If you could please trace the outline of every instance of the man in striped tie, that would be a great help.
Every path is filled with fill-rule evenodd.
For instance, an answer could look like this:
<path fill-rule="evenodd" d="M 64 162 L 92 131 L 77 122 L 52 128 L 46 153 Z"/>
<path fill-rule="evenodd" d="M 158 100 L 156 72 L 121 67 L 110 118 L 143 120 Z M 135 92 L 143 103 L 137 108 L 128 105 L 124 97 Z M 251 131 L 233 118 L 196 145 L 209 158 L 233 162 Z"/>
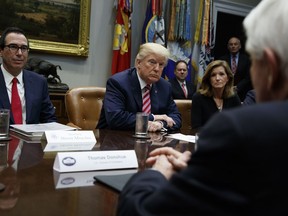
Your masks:
<path fill-rule="evenodd" d="M 239 38 L 234 36 L 229 39 L 227 46 L 229 53 L 225 54 L 218 59 L 227 61 L 234 75 L 234 85 L 237 91 L 239 98 L 243 101 L 245 97 L 247 92 L 252 89 L 251 79 L 250 76 L 250 72 L 249 74 L 251 62 L 248 56 L 244 53 L 240 52 L 241 48 L 241 42 Z"/>
<path fill-rule="evenodd" d="M 169 79 L 170 84 L 171 82 L 172 90 L 172 95 L 174 99 L 192 99 L 192 95 L 194 94 L 196 90 L 196 86 L 191 82 L 187 80 L 186 79 L 188 75 L 188 65 L 186 61 L 182 60 L 178 60 L 175 64 L 175 69 L 174 71 L 175 77 L 171 79 Z"/>
<path fill-rule="evenodd" d="M 161 78 L 162 72 L 167 63 L 169 55 L 169 51 L 161 45 L 156 43 L 147 43 L 140 46 L 140 50 L 135 59 L 135 67 L 126 70 L 116 74 L 107 80 L 106 93 L 103 103 L 100 119 L 97 128 L 123 129 L 132 130 L 135 128 L 136 114 L 138 112 L 144 112 L 149 113 L 148 131 L 173 130 L 178 130 L 181 126 L 181 116 L 172 97 L 172 92 L 171 85 L 165 79 Z"/>

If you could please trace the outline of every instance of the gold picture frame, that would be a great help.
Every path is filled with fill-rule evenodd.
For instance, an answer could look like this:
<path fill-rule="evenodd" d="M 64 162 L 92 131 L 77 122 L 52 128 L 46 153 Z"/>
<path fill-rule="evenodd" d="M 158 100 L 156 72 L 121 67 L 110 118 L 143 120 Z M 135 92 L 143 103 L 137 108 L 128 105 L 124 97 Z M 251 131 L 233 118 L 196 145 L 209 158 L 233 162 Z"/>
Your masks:
<path fill-rule="evenodd" d="M 41 52 L 65 55 L 82 56 L 87 57 L 89 53 L 89 43 L 90 21 L 91 0 L 58 1 L 57 2 L 53 1 L 30 1 L 24 0 L 22 1 L 10 1 L 4 2 L 4 6 L 0 10 L 2 20 L 9 15 L 9 19 L 2 22 L 0 22 L 0 26 L 2 30 L 10 26 L 18 26 L 24 30 L 29 40 L 30 52 Z M 9 11 L 5 8 L 13 8 Z"/>

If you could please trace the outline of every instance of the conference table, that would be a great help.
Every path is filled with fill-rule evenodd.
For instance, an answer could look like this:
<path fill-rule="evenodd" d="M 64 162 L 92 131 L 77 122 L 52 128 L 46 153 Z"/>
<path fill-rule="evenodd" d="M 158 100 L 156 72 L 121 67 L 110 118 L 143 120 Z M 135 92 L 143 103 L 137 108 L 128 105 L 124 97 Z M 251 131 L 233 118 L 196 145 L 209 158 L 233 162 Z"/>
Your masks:
<path fill-rule="evenodd" d="M 119 193 L 115 190 L 103 184 L 94 181 L 93 176 L 95 171 L 87 172 L 78 172 L 72 174 L 88 176 L 86 181 L 82 185 L 62 187 L 58 187 L 57 179 L 63 174 L 52 169 L 57 152 L 44 152 L 44 143 L 40 141 L 28 141 L 14 133 L 10 132 L 10 136 L 14 139 L 20 139 L 22 144 L 21 153 L 15 169 L 7 164 L 7 157 L 3 156 L 7 150 L 7 144 L 0 142 L 0 184 L 5 184 L 5 189 L 0 190 L 0 216 L 18 215 L 40 216 L 51 215 L 55 216 L 98 215 L 116 215 L 116 211 Z M 165 146 L 169 146 L 183 152 L 187 150 L 194 151 L 194 143 L 169 138 L 162 133 L 149 133 L 150 139 L 143 139 L 133 138 L 133 131 L 125 131 L 99 129 L 93 130 L 97 142 L 91 151 L 128 150 L 135 150 L 138 162 L 138 172 L 148 167 L 145 163 L 147 156 L 151 150 Z"/>

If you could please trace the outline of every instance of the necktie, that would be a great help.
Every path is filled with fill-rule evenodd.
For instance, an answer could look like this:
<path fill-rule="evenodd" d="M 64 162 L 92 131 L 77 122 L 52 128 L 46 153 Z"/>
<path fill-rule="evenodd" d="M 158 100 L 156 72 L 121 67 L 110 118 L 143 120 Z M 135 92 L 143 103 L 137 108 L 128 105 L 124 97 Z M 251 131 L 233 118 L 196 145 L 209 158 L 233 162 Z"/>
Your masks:
<path fill-rule="evenodd" d="M 185 84 L 183 83 L 181 84 L 182 88 L 182 89 L 184 93 L 186 99 L 187 97 L 187 92 L 185 88 Z"/>
<path fill-rule="evenodd" d="M 8 164 L 11 166 L 13 163 L 13 158 L 16 150 L 19 144 L 19 142 L 20 140 L 14 137 L 13 136 L 10 142 L 9 141 L 8 156 Z"/>
<path fill-rule="evenodd" d="M 14 77 L 12 81 L 12 92 L 11 103 L 11 107 L 15 123 L 16 124 L 22 124 L 22 108 L 20 98 L 18 92 L 17 84 L 18 82 L 17 78 Z"/>
<path fill-rule="evenodd" d="M 146 85 L 144 88 L 143 101 L 142 111 L 146 113 L 150 113 L 151 112 L 151 108 L 150 93 L 150 85 Z"/>
<path fill-rule="evenodd" d="M 235 74 L 237 69 L 236 58 L 236 57 L 234 54 L 232 57 L 232 62 L 231 67 L 233 74 Z"/>

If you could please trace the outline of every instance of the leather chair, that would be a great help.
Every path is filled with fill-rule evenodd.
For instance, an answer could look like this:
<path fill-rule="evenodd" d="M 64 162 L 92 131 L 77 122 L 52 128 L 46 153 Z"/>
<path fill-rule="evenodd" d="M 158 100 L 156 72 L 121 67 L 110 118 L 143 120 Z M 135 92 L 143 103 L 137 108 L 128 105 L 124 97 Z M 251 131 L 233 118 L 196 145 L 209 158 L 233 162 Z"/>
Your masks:
<path fill-rule="evenodd" d="M 182 120 L 182 124 L 181 131 L 190 132 L 192 128 L 191 125 L 191 116 L 192 100 L 180 99 L 174 99 L 175 102 L 178 109 L 181 114 Z"/>
<path fill-rule="evenodd" d="M 81 129 L 88 130 L 95 129 L 98 123 L 100 115 L 104 97 L 107 88 L 101 87 L 78 87 L 72 89 L 67 92 L 65 96 L 65 100 L 66 110 L 69 122 L 68 125 Z"/>

